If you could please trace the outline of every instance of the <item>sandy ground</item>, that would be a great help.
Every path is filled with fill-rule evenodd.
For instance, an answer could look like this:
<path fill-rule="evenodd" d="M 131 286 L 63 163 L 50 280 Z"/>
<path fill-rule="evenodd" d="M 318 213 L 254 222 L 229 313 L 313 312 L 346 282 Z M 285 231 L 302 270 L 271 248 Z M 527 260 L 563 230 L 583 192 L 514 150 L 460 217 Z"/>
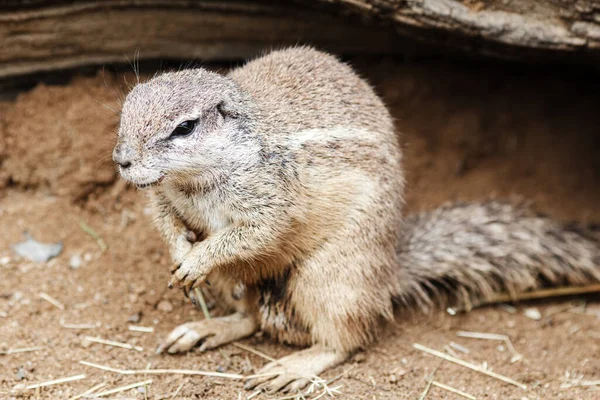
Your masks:
<path fill-rule="evenodd" d="M 38 86 L 0 107 L 0 350 L 42 346 L 34 352 L 0 355 L 0 398 L 66 399 L 104 381 L 108 389 L 152 378 L 152 383 L 145 390 L 131 389 L 111 398 L 164 399 L 183 398 L 238 399 L 249 395 L 239 380 L 173 375 L 121 375 L 81 365 L 82 360 L 121 369 L 176 368 L 251 374 L 267 361 L 229 344 L 218 351 L 161 357 L 153 353 L 161 337 L 178 324 L 203 317 L 179 292 L 167 290 L 169 256 L 149 221 L 143 195 L 117 182 L 110 158 L 121 94 L 126 88 L 123 76 L 106 73 L 93 77 L 78 77 L 66 86 Z M 518 196 L 533 200 L 536 208 L 563 219 L 600 223 L 600 117 L 597 113 L 600 96 L 597 83 L 534 70 L 444 63 L 417 64 L 361 59 L 353 62 L 376 87 L 391 108 L 405 144 L 409 186 L 407 194 L 408 212 L 432 208 L 446 201 Z M 574 380 L 600 380 L 600 297 L 596 296 L 556 299 L 518 305 L 514 311 L 494 305 L 463 315 L 400 315 L 376 345 L 342 365 L 323 374 L 326 380 L 347 372 L 330 386 L 341 385 L 339 399 L 416 399 L 421 395 L 433 370 L 436 380 L 469 393 L 480 399 L 600 399 L 599 386 L 561 388 Z M 468 348 L 468 354 L 455 350 L 456 356 L 528 385 L 528 391 L 422 353 L 411 346 L 414 342 L 442 351 L 452 342 Z M 17 258 L 10 246 L 22 239 L 25 230 L 41 241 L 64 243 L 62 254 L 44 265 Z M 511 352 L 503 342 L 456 337 L 459 330 L 506 334 L 524 359 L 511 364 Z M 277 358 L 294 351 L 258 335 L 242 342 Z M 11 392 L 11 388 L 85 373 L 85 379 L 20 393 Z M 87 341 L 86 335 L 140 345 L 142 351 L 112 347 Z M 457 395 L 433 386 L 426 399 L 460 399 Z M 95 239 L 81 229 L 81 221 L 93 228 L 109 247 L 103 252 Z M 529 319 L 523 312 L 532 306 L 541 312 L 541 320 Z M 129 331 L 129 324 L 154 328 L 152 333 Z M 39 297 L 45 293 L 65 306 L 63 310 Z M 73 255 L 83 259 L 78 269 L 70 266 Z M 262 393 L 257 399 L 270 398 Z"/>

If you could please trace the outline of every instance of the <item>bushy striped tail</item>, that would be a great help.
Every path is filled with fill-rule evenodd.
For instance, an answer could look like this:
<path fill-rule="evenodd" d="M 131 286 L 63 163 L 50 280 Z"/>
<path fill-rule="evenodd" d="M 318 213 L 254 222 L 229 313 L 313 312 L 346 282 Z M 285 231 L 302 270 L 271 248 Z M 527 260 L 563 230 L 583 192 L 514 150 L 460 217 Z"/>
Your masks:
<path fill-rule="evenodd" d="M 504 292 L 514 296 L 518 293 L 549 286 L 581 286 L 600 282 L 600 231 L 593 227 L 584 228 L 574 224 L 564 224 L 545 216 L 533 213 L 525 206 L 492 201 L 478 204 L 454 204 L 442 207 L 430 212 L 409 216 L 405 221 L 402 240 L 399 246 L 399 257 L 402 273 L 398 301 L 407 305 L 414 303 L 427 309 L 436 302 L 466 307 L 492 301 L 498 293 Z"/>

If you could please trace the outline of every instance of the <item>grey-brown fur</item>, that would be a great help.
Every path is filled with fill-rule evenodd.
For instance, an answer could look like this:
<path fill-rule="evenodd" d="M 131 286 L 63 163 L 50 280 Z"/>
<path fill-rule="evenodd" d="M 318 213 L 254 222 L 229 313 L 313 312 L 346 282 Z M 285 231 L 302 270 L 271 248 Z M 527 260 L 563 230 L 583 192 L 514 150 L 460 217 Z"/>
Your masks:
<path fill-rule="evenodd" d="M 464 302 L 486 298 L 498 291 L 518 292 L 546 284 L 581 284 L 600 280 L 598 239 L 590 232 L 579 232 L 516 207 L 496 202 L 450 206 L 402 220 L 403 188 L 402 154 L 389 112 L 370 87 L 348 67 L 331 56 L 303 46 L 270 53 L 222 76 L 200 69 L 168 73 L 136 86 L 125 101 L 114 157 L 125 179 L 139 186 L 151 186 L 150 195 L 157 226 L 170 248 L 175 266 L 171 283 L 189 290 L 210 281 L 210 289 L 234 313 L 227 317 L 188 323 L 176 328 L 159 348 L 171 353 L 187 351 L 200 342 L 203 351 L 263 330 L 281 342 L 310 347 L 266 366 L 262 371 L 277 373 L 249 381 L 249 387 L 260 386 L 272 390 L 297 390 L 322 371 L 344 361 L 352 352 L 373 342 L 384 321 L 393 319 L 394 305 L 429 307 L 437 298 L 452 297 Z M 187 137 L 169 137 L 178 123 L 198 119 L 198 127 Z M 191 243 L 187 232 L 193 231 L 201 240 Z"/>
<path fill-rule="evenodd" d="M 504 202 L 492 201 L 480 204 L 463 203 L 447 205 L 430 212 L 409 216 L 405 221 L 402 236 L 399 241 L 399 265 L 406 265 L 407 287 L 400 291 L 398 302 L 405 304 L 417 304 L 427 309 L 436 301 L 458 303 L 466 306 L 490 299 L 498 292 L 516 294 L 544 286 L 559 286 L 579 285 L 600 281 L 600 235 L 592 230 L 573 224 L 560 223 L 546 216 L 534 213 L 523 204 L 513 205 Z"/>

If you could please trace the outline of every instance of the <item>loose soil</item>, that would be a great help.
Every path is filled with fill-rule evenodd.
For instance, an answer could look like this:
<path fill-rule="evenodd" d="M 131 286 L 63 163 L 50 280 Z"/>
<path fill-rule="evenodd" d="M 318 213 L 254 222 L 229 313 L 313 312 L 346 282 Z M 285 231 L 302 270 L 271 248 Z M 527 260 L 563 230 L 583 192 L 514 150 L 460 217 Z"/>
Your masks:
<path fill-rule="evenodd" d="M 267 361 L 229 344 L 220 350 L 176 356 L 154 355 L 159 340 L 178 324 L 203 317 L 180 292 L 167 289 L 169 262 L 168 252 L 151 225 L 143 194 L 118 182 L 110 157 L 120 100 L 133 77 L 108 73 L 76 78 L 64 86 L 39 85 L 0 107 L 0 350 L 44 346 L 36 352 L 0 355 L 0 398 L 66 399 L 104 381 L 108 389 L 147 379 L 98 370 L 78 363 L 82 360 L 122 369 L 175 368 L 250 374 Z M 361 59 L 352 61 L 390 105 L 405 147 L 405 165 L 408 172 L 407 212 L 430 209 L 450 200 L 481 200 L 493 197 L 530 199 L 536 208 L 561 219 L 590 223 L 600 223 L 600 127 L 598 83 L 559 74 L 502 66 L 440 64 Z M 560 388 L 573 379 L 600 380 L 600 299 L 599 295 L 516 305 L 514 314 L 496 305 L 453 317 L 441 311 L 430 315 L 397 315 L 397 323 L 389 327 L 379 342 L 342 365 L 323 374 L 325 380 L 349 371 L 331 386 L 342 385 L 340 399 L 416 399 L 426 387 L 428 376 L 435 370 L 435 379 L 483 399 L 600 399 L 599 386 Z M 112 398 L 184 399 L 193 398 L 228 399 L 246 398 L 242 382 L 220 378 L 156 375 L 145 393 L 134 388 Z M 452 341 L 469 349 L 469 354 L 454 350 L 460 358 L 527 384 L 530 392 L 414 350 L 413 342 L 443 351 Z M 24 230 L 43 242 L 64 242 L 63 254 L 47 263 L 39 265 L 16 257 L 10 246 L 22 240 Z M 511 354 L 504 343 L 456 337 L 459 330 L 507 334 L 524 360 L 510 364 Z M 258 335 L 242 342 L 276 358 L 294 351 Z M 86 379 L 17 394 L 11 388 L 86 373 Z M 142 346 L 143 352 L 86 342 L 88 335 Z M 109 247 L 105 252 L 80 226 L 81 220 L 94 229 Z M 457 395 L 433 386 L 426 399 L 460 399 Z M 535 306 L 542 314 L 541 320 L 529 319 L 523 311 Z M 131 324 L 155 328 L 152 334 L 127 330 Z M 39 297 L 44 292 L 64 305 L 64 311 Z M 81 255 L 83 265 L 72 269 L 70 259 Z M 92 324 L 94 329 L 74 329 L 69 324 Z"/>

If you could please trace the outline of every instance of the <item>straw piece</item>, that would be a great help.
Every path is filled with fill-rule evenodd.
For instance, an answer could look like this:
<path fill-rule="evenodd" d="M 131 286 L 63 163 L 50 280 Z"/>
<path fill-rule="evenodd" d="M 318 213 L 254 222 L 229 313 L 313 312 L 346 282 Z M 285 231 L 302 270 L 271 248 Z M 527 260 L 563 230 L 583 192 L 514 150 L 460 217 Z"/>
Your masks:
<path fill-rule="evenodd" d="M 448 391 L 471 400 L 476 400 L 476 397 L 472 395 L 452 387 L 436 381 L 432 381 L 432 385 Z"/>
<path fill-rule="evenodd" d="M 249 395 L 246 399 L 246 400 L 250 400 L 259 395 L 262 393 L 262 390 L 256 390 L 256 391 Z"/>
<path fill-rule="evenodd" d="M 448 345 L 445 345 L 443 350 L 452 356 L 459 358 L 461 357 Z"/>
<path fill-rule="evenodd" d="M 507 304 L 502 304 L 502 303 L 497 306 L 506 312 L 511 314 L 515 314 L 517 311 L 517 310 L 514 306 Z"/>
<path fill-rule="evenodd" d="M 81 375 L 77 375 L 69 377 L 52 380 L 35 384 L 30 385 L 25 387 L 27 390 L 40 388 L 41 387 L 49 386 L 64 383 L 82 379 L 86 378 L 86 374 L 79 374 Z"/>
<path fill-rule="evenodd" d="M 237 342 L 232 342 L 231 344 L 237 347 L 255 354 L 268 360 L 277 363 L 279 362 L 275 359 L 269 356 L 264 353 L 254 349 L 251 347 L 241 344 Z"/>
<path fill-rule="evenodd" d="M 82 360 L 83 361 L 79 361 L 80 364 L 91 367 L 111 372 L 113 372 L 121 374 L 128 374 L 128 372 L 124 370 L 117 369 L 93 363 Z"/>
<path fill-rule="evenodd" d="M 196 298 L 199 302 L 203 313 L 205 317 L 206 320 L 211 319 L 211 317 L 208 308 L 201 290 L 197 287 L 193 289 Z"/>
<path fill-rule="evenodd" d="M 575 380 L 572 382 L 568 383 L 564 383 L 559 386 L 563 389 L 575 387 L 583 387 L 600 386 L 600 380 L 591 381 L 585 380 Z"/>
<path fill-rule="evenodd" d="M 89 330 L 98 328 L 98 324 L 76 324 L 66 323 L 61 319 L 60 323 L 61 327 L 68 329 L 70 329 Z"/>
<path fill-rule="evenodd" d="M 170 398 L 171 400 L 175 398 L 179 393 L 183 387 L 187 382 L 188 381 L 185 381 L 181 383 L 175 391 Z"/>
<path fill-rule="evenodd" d="M 512 379 L 502 375 L 489 371 L 485 370 L 478 366 L 448 355 L 444 353 L 435 350 L 416 343 L 412 345 L 416 349 L 435 356 L 454 363 L 489 376 L 494 378 L 521 388 L 524 390 L 527 390 L 527 386 Z"/>
<path fill-rule="evenodd" d="M 480 339 L 493 340 L 505 341 L 508 337 L 507 335 L 491 333 L 473 332 L 463 331 L 459 331 L 455 334 L 460 337 Z"/>
<path fill-rule="evenodd" d="M 586 294 L 600 292 L 600 284 L 592 284 L 594 285 L 580 286 L 571 286 L 547 289 L 519 293 L 515 294 L 503 293 L 492 296 L 490 299 L 471 305 L 468 307 L 456 307 L 452 309 L 455 312 L 469 311 L 472 308 L 477 307 L 481 307 L 486 305 L 502 303 L 514 303 L 519 301 L 555 297 Z"/>
<path fill-rule="evenodd" d="M 522 359 L 523 357 L 514 347 L 510 338 L 508 335 L 491 333 L 474 332 L 462 331 L 458 331 L 457 336 L 461 337 L 477 339 L 504 341 L 512 355 L 510 362 L 513 363 L 518 361 Z"/>
<path fill-rule="evenodd" d="M 470 352 L 471 351 L 467 348 L 461 345 L 451 341 L 449 344 L 450 347 L 465 354 L 469 354 Z"/>
<path fill-rule="evenodd" d="M 124 375 L 162 374 L 198 375 L 234 379 L 244 379 L 243 375 L 205 371 L 178 369 L 154 369 L 132 370 L 126 370 L 114 368 L 106 366 L 85 361 L 79 361 L 80 364 L 99 369 Z"/>
<path fill-rule="evenodd" d="M 129 325 L 128 328 L 130 331 L 134 331 L 141 332 L 150 333 L 154 332 L 154 327 L 149 327 L 139 326 Z"/>
<path fill-rule="evenodd" d="M 13 349 L 9 349 L 5 351 L 0 351 L 0 355 L 7 355 L 19 353 L 32 352 L 41 350 L 45 348 L 44 346 L 37 346 L 39 347 L 19 348 Z"/>
<path fill-rule="evenodd" d="M 57 300 L 53 298 L 47 294 L 43 292 L 41 292 L 38 296 L 44 300 L 45 300 L 61 310 L 64 310 L 65 308 L 63 304 Z"/>
<path fill-rule="evenodd" d="M 88 341 L 111 346 L 134 350 L 141 352 L 143 351 L 143 348 L 139 346 L 134 346 L 130 344 L 110 340 L 106 340 L 101 338 L 95 337 L 85 336 L 85 338 L 84 339 Z"/>
<path fill-rule="evenodd" d="M 98 393 L 95 394 L 94 397 L 101 397 L 125 391 L 131 389 L 139 387 L 148 385 L 152 383 L 152 382 L 151 378 L 150 380 L 142 381 L 119 387 L 106 391 Z"/>
<path fill-rule="evenodd" d="M 97 233 L 88 225 L 82 220 L 80 220 L 79 224 L 82 230 L 96 240 L 96 241 L 102 252 L 106 251 L 108 247 L 107 246 L 101 236 Z"/>
<path fill-rule="evenodd" d="M 72 397 L 68 400 L 76 400 L 80 398 L 85 397 L 89 395 L 103 387 L 106 386 L 106 382 L 102 382 L 102 383 L 96 385 L 82 393 Z"/>
<path fill-rule="evenodd" d="M 419 400 L 424 400 L 428 393 L 434 380 L 435 374 L 438 371 L 436 370 L 440 367 L 436 368 L 431 375 L 430 379 L 428 381 L 426 386 L 424 390 L 419 398 Z"/>
<path fill-rule="evenodd" d="M 600 384 L 600 380 L 596 380 L 594 381 L 583 381 L 579 382 L 577 386 L 599 386 Z"/>

